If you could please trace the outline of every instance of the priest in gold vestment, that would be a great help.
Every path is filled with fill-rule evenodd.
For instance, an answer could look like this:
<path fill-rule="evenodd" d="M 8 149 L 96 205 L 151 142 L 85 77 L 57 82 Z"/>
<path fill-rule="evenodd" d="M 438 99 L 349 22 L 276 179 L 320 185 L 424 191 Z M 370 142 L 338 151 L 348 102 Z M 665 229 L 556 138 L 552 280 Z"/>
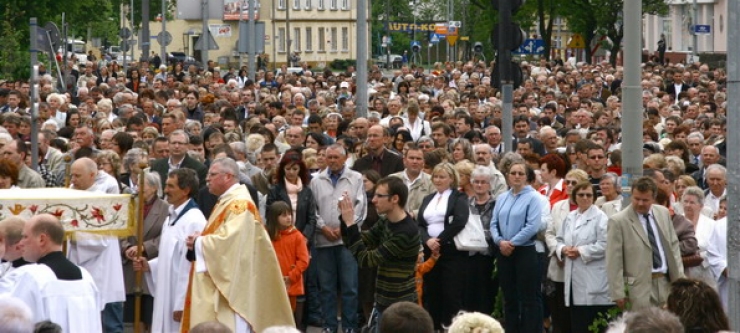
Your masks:
<path fill-rule="evenodd" d="M 219 198 L 203 232 L 188 237 L 189 259 L 194 259 L 181 327 L 181 332 L 187 332 L 194 326 L 205 321 L 219 321 L 237 333 L 248 332 L 260 332 L 269 327 L 279 325 L 295 326 L 286 290 L 276 256 L 269 237 L 260 220 L 259 213 L 246 187 L 238 183 L 238 167 L 235 161 L 229 158 L 221 158 L 213 160 L 206 179 L 209 191 Z"/>

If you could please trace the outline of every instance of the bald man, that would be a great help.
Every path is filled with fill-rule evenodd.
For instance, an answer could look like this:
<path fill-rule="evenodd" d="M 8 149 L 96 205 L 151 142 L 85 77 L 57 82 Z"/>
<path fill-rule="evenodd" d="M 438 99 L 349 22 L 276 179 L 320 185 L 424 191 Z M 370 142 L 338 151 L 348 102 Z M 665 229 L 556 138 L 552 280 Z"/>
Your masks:
<path fill-rule="evenodd" d="M 71 178 L 71 188 L 81 190 L 100 193 L 115 194 L 120 194 L 120 188 L 117 180 L 106 172 L 98 169 L 96 162 L 89 158 L 84 157 L 76 160 L 73 163 L 70 170 Z"/>
<path fill-rule="evenodd" d="M 71 243 L 69 247 L 68 256 L 70 260 L 85 268 L 89 271 L 100 290 L 102 301 L 105 305 L 102 317 L 103 324 L 106 332 L 123 332 L 123 303 L 125 299 L 125 288 L 121 256 L 119 250 L 119 243 L 117 237 L 103 236 L 81 232 L 76 233 L 77 242 Z M 71 188 L 90 192 L 101 193 L 118 194 L 118 183 L 114 178 L 98 168 L 96 162 L 89 158 L 79 158 L 72 163 L 71 170 Z"/>
<path fill-rule="evenodd" d="M 84 269 L 69 261 L 62 252 L 65 231 L 58 218 L 49 214 L 41 214 L 33 217 L 23 225 L 23 237 L 20 243 L 23 259 L 37 264 L 23 266 L 9 273 L 0 280 L 0 293 L 8 292 L 12 296 L 19 298 L 30 307 L 34 315 L 34 322 L 49 320 L 60 325 L 64 332 L 102 332 L 99 314 L 102 307 L 99 301 L 99 292 L 90 274 Z"/>

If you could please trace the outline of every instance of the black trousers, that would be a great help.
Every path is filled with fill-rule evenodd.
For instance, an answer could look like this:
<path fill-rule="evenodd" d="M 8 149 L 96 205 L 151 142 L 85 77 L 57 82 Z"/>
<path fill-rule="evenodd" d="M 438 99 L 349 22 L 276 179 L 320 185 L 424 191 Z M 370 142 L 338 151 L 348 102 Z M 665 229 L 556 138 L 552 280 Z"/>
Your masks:
<path fill-rule="evenodd" d="M 463 307 L 463 301 L 465 280 L 467 264 L 467 256 L 455 254 L 453 255 L 442 255 L 437 262 L 433 269 L 424 276 L 424 287 L 423 300 L 426 308 L 433 320 L 435 329 L 442 329 L 442 325 L 449 326 L 452 319 Z"/>
<path fill-rule="evenodd" d="M 511 255 L 507 257 L 500 254 L 498 258 L 498 265 L 499 279 L 505 300 L 504 313 L 505 321 L 505 332 L 510 333 L 530 333 L 543 331 L 543 313 L 541 299 L 538 295 L 541 285 L 541 271 L 536 251 L 534 246 L 516 247 Z"/>
<path fill-rule="evenodd" d="M 490 315 L 494 311 L 495 302 L 499 287 L 498 278 L 493 276 L 494 266 L 494 257 L 481 254 L 476 254 L 467 258 L 467 262 L 468 266 L 465 278 L 465 297 L 463 303 L 463 307 L 466 311 L 471 312 L 475 311 Z"/>

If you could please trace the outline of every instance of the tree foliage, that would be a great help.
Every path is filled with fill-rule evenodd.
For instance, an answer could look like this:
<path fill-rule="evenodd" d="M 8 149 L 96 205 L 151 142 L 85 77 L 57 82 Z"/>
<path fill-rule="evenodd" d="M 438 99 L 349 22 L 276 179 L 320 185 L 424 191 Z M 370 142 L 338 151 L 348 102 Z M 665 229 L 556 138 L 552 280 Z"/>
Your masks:
<path fill-rule="evenodd" d="M 579 33 L 583 36 L 586 46 L 586 58 L 588 62 L 592 57 L 590 45 L 593 39 L 599 35 L 608 37 L 612 41 L 610 62 L 614 65 L 616 64 L 616 56 L 620 49 L 623 36 L 623 23 L 621 19 L 621 15 L 624 4 L 624 0 L 571 0 L 573 1 L 562 1 L 562 13 L 567 20 L 569 29 L 573 32 Z M 663 0 L 642 0 L 643 14 L 651 14 L 664 15 L 668 13 L 668 6 Z"/>

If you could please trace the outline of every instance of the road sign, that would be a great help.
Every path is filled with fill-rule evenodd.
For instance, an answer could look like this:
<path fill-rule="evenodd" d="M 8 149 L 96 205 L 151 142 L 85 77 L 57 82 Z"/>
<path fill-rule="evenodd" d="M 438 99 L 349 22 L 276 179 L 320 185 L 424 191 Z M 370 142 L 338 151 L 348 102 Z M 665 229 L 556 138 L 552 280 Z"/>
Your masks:
<path fill-rule="evenodd" d="M 412 47 L 416 45 L 419 46 L 420 46 L 420 45 L 419 41 L 411 41 L 410 43 L 410 47 L 414 48 Z"/>
<path fill-rule="evenodd" d="M 567 45 L 568 48 L 575 49 L 582 49 L 586 47 L 585 42 L 582 36 L 581 35 L 576 33 L 577 34 L 573 34 L 570 40 Z"/>
<path fill-rule="evenodd" d="M 458 36 L 454 35 L 448 35 L 446 39 L 447 39 L 448 44 L 451 46 L 455 46 L 456 42 L 458 38 Z"/>
<path fill-rule="evenodd" d="M 195 50 L 201 50 L 201 51 L 205 49 L 210 50 L 218 50 L 219 48 L 213 36 L 210 32 L 210 29 L 207 29 L 198 39 L 194 47 Z M 207 44 L 208 45 L 204 45 L 204 43 Z"/>
<path fill-rule="evenodd" d="M 469 41 L 469 36 L 460 36 L 460 40 L 463 41 Z"/>
<path fill-rule="evenodd" d="M 461 27 L 461 21 L 449 21 L 448 26 L 451 27 L 457 27 L 457 28 Z"/>
<path fill-rule="evenodd" d="M 165 31 L 164 32 L 160 32 L 157 36 L 157 40 L 160 45 L 169 46 L 172 41 L 172 36 L 169 32 Z"/>
<path fill-rule="evenodd" d="M 694 24 L 693 29 L 694 34 L 701 35 L 706 35 L 711 34 L 711 25 L 695 25 Z"/>
<path fill-rule="evenodd" d="M 444 35 L 442 35 L 434 33 L 432 35 L 431 33 L 430 42 L 433 43 L 437 43 L 441 40 L 445 39 L 446 36 Z"/>
<path fill-rule="evenodd" d="M 127 27 L 124 27 L 120 29 L 119 33 L 119 37 L 123 38 L 121 39 L 126 39 L 130 38 L 132 34 L 131 30 Z"/>
<path fill-rule="evenodd" d="M 540 39 L 526 39 L 523 43 L 517 50 L 513 51 L 513 53 L 518 54 L 542 54 L 544 51 L 544 40 Z"/>
<path fill-rule="evenodd" d="M 433 31 L 437 34 L 443 35 L 447 35 L 447 33 L 448 29 L 446 24 L 442 23 L 438 23 L 435 27 L 435 31 Z"/>
<path fill-rule="evenodd" d="M 453 26 L 448 26 L 446 35 L 449 36 L 457 36 L 458 34 L 458 28 Z"/>

